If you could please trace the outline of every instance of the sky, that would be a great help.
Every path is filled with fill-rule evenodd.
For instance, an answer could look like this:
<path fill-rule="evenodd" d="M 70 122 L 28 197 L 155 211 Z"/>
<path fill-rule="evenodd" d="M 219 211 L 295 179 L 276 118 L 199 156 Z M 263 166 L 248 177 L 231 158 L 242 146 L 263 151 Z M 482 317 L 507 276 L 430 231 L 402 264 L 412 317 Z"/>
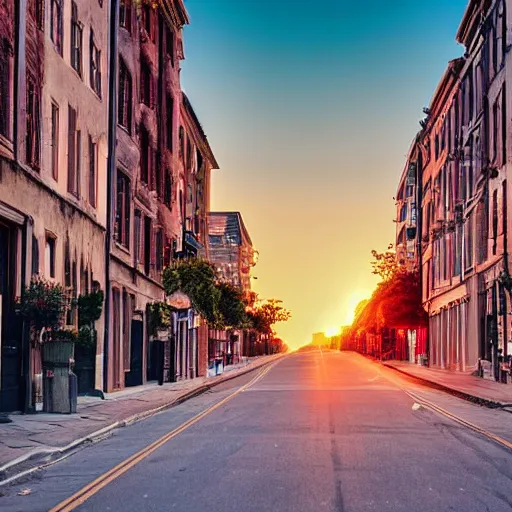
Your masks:
<path fill-rule="evenodd" d="M 220 167 L 212 173 L 212 210 L 240 211 L 260 257 L 253 271 L 253 289 L 264 298 L 279 298 L 292 313 L 291 321 L 277 326 L 278 334 L 293 348 L 310 342 L 313 332 L 333 331 L 350 322 L 356 303 L 370 295 L 378 280 L 371 274 L 371 249 L 384 250 L 395 238 L 395 204 L 393 200 L 411 141 L 419 129 L 419 121 L 449 61 L 464 52 L 454 39 L 468 0 L 406 0 L 353 2 L 348 0 L 184 0 L 192 22 L 184 31 L 185 60 L 180 78 L 202 124 Z"/>

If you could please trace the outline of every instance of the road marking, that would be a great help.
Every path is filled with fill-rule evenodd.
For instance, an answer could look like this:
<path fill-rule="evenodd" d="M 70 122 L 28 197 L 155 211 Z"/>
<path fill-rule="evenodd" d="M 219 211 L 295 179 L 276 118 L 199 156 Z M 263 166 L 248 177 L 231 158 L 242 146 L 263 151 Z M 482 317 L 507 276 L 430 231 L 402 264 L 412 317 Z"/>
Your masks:
<path fill-rule="evenodd" d="M 492 433 L 444 409 L 432 402 L 411 391 L 404 388 L 396 379 L 391 377 L 379 369 L 379 373 L 389 381 L 393 383 L 405 393 L 411 397 L 416 403 L 425 408 L 444 416 L 457 423 L 485 437 L 510 450 L 512 450 L 512 443 L 503 438 Z M 418 387 L 427 388 L 427 386 L 421 384 L 417 384 Z"/>
<path fill-rule="evenodd" d="M 463 419 L 416 394 L 412 392 L 404 390 L 409 396 L 415 400 L 422 406 L 446 417 L 466 427 L 511 450 L 512 450 L 512 443 L 468 421 Z"/>
<path fill-rule="evenodd" d="M 173 430 L 169 432 L 154 442 L 123 461 L 88 484 L 74 494 L 51 509 L 49 512 L 67 512 L 73 510 L 109 484 L 161 447 L 170 440 L 177 436 L 226 403 L 242 392 L 255 384 L 267 374 L 279 361 L 277 361 L 268 365 L 261 371 L 249 382 L 225 398 L 203 411 Z"/>

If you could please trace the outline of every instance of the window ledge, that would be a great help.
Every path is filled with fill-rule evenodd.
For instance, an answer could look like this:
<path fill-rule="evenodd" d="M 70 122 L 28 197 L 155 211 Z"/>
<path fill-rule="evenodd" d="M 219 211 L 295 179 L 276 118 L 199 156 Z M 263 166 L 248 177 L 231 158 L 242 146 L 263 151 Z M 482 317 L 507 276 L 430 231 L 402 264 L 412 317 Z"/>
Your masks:
<path fill-rule="evenodd" d="M 118 122 L 117 125 L 117 127 L 123 131 L 131 138 L 132 138 L 132 135 L 130 129 L 126 127 Z"/>
<path fill-rule="evenodd" d="M 119 241 L 114 240 L 114 243 L 115 247 L 123 252 L 127 255 L 131 255 L 130 250 L 125 246 L 118 242 Z"/>

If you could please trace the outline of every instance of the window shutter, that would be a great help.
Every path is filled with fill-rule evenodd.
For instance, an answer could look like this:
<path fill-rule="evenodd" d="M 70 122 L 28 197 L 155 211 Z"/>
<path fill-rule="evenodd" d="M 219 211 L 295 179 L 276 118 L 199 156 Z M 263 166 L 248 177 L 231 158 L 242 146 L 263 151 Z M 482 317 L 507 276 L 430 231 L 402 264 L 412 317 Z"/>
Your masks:
<path fill-rule="evenodd" d="M 76 134 L 76 168 L 75 166 L 76 171 L 75 180 L 76 178 L 75 185 L 75 194 L 78 198 L 80 196 L 81 188 L 81 160 L 82 148 L 81 131 L 77 129 Z"/>
<path fill-rule="evenodd" d="M 152 224 L 151 231 L 151 242 L 150 246 L 151 250 L 150 253 L 150 258 L 151 268 L 153 271 L 156 267 L 156 230 Z"/>
<path fill-rule="evenodd" d="M 150 72 L 149 78 L 150 82 L 150 108 L 154 109 L 156 104 L 156 80 Z"/>
<path fill-rule="evenodd" d="M 75 164 L 76 160 L 75 149 L 76 124 L 75 111 L 70 105 L 68 108 L 68 192 L 73 193 L 74 191 L 74 184 L 76 179 L 75 174 Z"/>

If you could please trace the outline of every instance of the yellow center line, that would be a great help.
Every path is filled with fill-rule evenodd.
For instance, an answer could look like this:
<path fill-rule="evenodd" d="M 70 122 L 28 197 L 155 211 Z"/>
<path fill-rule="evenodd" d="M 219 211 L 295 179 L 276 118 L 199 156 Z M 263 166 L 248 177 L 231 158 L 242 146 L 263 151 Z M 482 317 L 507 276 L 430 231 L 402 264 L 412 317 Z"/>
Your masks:
<path fill-rule="evenodd" d="M 116 479 L 161 447 L 170 440 L 186 430 L 217 409 L 225 404 L 239 394 L 255 384 L 267 374 L 278 361 L 266 367 L 261 371 L 249 382 L 228 396 L 192 418 L 128 458 L 123 461 L 88 484 L 74 494 L 51 509 L 49 512 L 67 512 L 73 510 Z"/>

